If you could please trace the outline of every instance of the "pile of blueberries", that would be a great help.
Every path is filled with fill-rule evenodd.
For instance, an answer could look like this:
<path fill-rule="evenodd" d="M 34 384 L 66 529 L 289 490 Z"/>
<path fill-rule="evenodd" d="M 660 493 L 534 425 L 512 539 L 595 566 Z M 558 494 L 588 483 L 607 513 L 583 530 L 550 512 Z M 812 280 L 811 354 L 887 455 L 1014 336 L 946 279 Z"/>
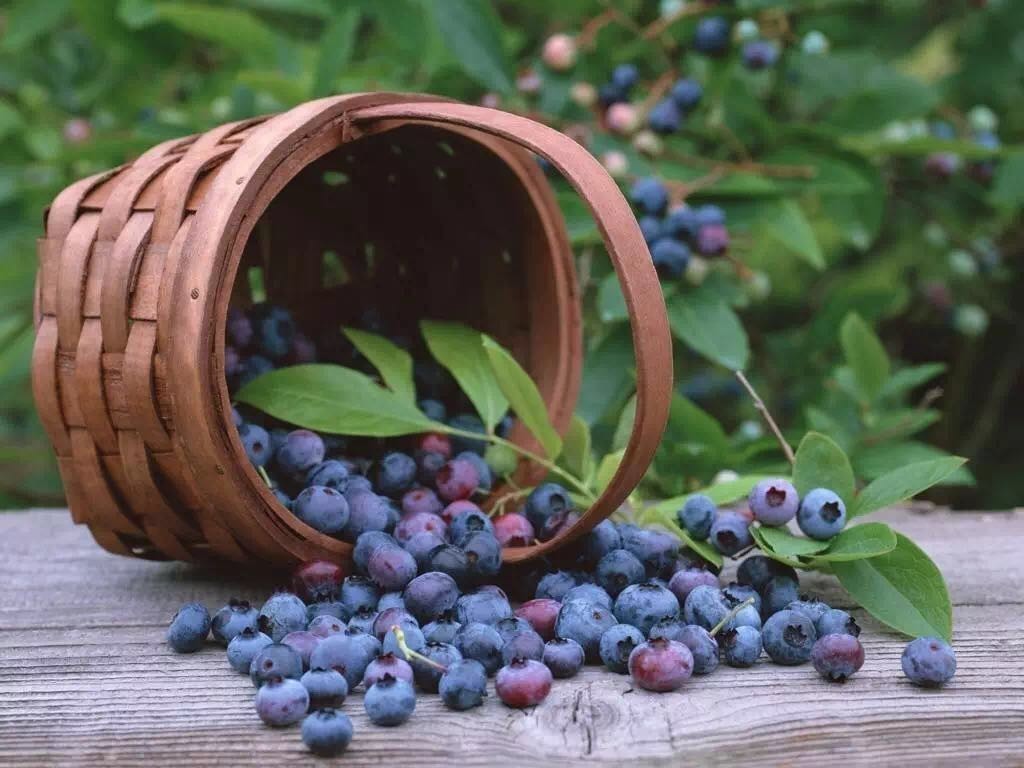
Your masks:
<path fill-rule="evenodd" d="M 418 693 L 435 694 L 452 710 L 467 710 L 483 703 L 492 674 L 496 696 L 509 707 L 535 706 L 548 696 L 554 679 L 576 676 L 585 663 L 602 664 L 614 673 L 629 674 L 637 687 L 653 691 L 675 691 L 694 675 L 709 675 L 721 664 L 750 668 L 765 653 L 776 664 L 795 665 L 810 661 L 825 680 L 843 681 L 856 673 L 865 660 L 857 623 L 847 612 L 799 594 L 799 577 L 794 569 L 759 554 L 745 558 L 738 567 L 736 581 L 723 586 L 708 564 L 666 531 L 607 520 L 533 570 L 497 573 L 500 556 L 466 543 L 494 533 L 491 519 L 475 510 L 446 519 L 442 511 L 405 511 L 392 531 L 366 530 L 356 537 L 352 576 L 325 560 L 305 563 L 293 574 L 291 591 L 274 594 L 260 609 L 235 599 L 212 616 L 203 605 L 189 603 L 173 618 L 166 638 L 179 653 L 201 650 L 210 634 L 226 649 L 229 666 L 253 679 L 257 715 L 270 726 L 300 723 L 304 742 L 315 754 L 336 754 L 346 749 L 353 735 L 351 720 L 339 709 L 350 692 L 363 685 L 363 705 L 370 722 L 384 726 L 400 725 L 413 715 Z M 694 536 L 703 535 L 728 555 L 743 551 L 751 516 L 764 524 L 782 525 L 794 516 L 805 530 L 825 536 L 822 522 L 832 526 L 834 499 L 809 493 L 801 503 L 791 485 L 782 479 L 759 484 L 750 494 L 750 514 L 717 510 L 706 497 L 693 496 L 679 513 L 680 521 Z M 903 655 L 903 670 L 912 682 L 926 686 L 942 685 L 952 677 L 956 664 L 952 649 L 939 638 L 921 638 L 909 644 Z M 547 483 L 530 493 L 524 509 L 504 516 L 522 518 L 521 527 L 544 531 L 571 516 L 571 497 L 556 485 Z M 427 533 L 462 545 L 444 544 L 426 559 L 414 540 Z"/>

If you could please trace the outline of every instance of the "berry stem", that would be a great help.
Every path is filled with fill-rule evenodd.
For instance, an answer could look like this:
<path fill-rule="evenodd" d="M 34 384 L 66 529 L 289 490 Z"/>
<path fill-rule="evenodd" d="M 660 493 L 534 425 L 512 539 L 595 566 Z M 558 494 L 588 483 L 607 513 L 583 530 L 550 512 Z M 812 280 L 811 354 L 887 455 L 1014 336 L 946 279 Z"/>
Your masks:
<path fill-rule="evenodd" d="M 266 470 L 263 466 L 257 467 L 257 471 L 265 482 L 269 489 L 274 490 L 274 485 Z"/>
<path fill-rule="evenodd" d="M 409 647 L 406 642 L 404 632 L 399 625 L 392 625 L 391 630 L 395 636 L 399 648 L 407 660 L 415 659 L 444 672 L 448 671 L 447 667 L 417 652 Z"/>
<path fill-rule="evenodd" d="M 785 456 L 791 465 L 795 465 L 795 456 L 791 447 L 784 437 L 780 429 L 768 410 L 764 402 L 750 383 L 741 370 L 735 370 L 734 374 L 752 398 L 754 402 L 755 407 L 760 413 L 773 433 L 780 445 Z"/>
<path fill-rule="evenodd" d="M 744 608 L 754 604 L 754 598 L 751 597 L 738 604 L 717 624 L 708 633 L 713 637 L 731 620 Z"/>

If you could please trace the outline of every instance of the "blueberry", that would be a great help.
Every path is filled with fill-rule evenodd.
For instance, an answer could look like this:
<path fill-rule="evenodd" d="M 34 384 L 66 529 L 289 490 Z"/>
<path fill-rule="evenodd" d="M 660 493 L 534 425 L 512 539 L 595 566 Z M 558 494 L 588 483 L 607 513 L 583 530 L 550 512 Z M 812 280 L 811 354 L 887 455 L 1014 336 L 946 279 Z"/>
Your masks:
<path fill-rule="evenodd" d="M 382 654 L 368 664 L 362 678 L 364 690 L 367 690 L 386 676 L 405 680 L 411 683 L 414 679 L 414 671 L 409 662 L 393 653 L 388 652 Z"/>
<path fill-rule="evenodd" d="M 298 722 L 306 715 L 309 705 L 309 695 L 305 687 L 296 680 L 274 677 L 258 690 L 255 699 L 255 708 L 261 720 L 269 726 L 282 727 Z"/>
<path fill-rule="evenodd" d="M 702 86 L 697 81 L 690 78 L 684 78 L 677 81 L 672 87 L 670 91 L 670 96 L 680 109 L 686 111 L 690 110 L 698 104 L 703 94 Z"/>
<path fill-rule="evenodd" d="M 646 641 L 634 649 L 628 661 L 628 670 L 635 683 L 640 687 L 650 691 L 665 692 L 677 690 L 693 674 L 693 657 L 691 651 L 682 643 L 661 639 Z"/>
<path fill-rule="evenodd" d="M 428 532 L 435 534 L 438 538 L 443 538 L 447 535 L 448 527 L 440 515 L 441 508 L 436 512 L 423 510 L 419 511 L 407 512 L 400 518 L 394 530 L 394 537 L 400 544 L 404 545 L 414 536 L 419 533 Z M 422 493 L 417 489 L 406 494 L 406 495 Z M 428 493 L 424 489 L 423 493 Z"/>
<path fill-rule="evenodd" d="M 486 435 L 486 429 L 478 416 L 467 413 L 460 413 L 449 420 L 448 425 L 458 430 Z M 487 446 L 486 441 L 452 435 L 450 437 L 453 453 L 458 454 L 468 450 L 482 455 Z"/>
<path fill-rule="evenodd" d="M 906 647 L 902 655 L 901 662 L 904 673 L 911 682 L 922 687 L 938 687 L 951 680 L 956 671 L 956 659 L 953 649 L 942 639 L 935 637 L 922 637 L 911 641 Z"/>
<path fill-rule="evenodd" d="M 749 521 L 744 517 L 736 513 L 726 512 L 717 516 L 710 530 L 710 541 L 717 551 L 725 555 L 732 556 L 753 545 L 753 540 L 749 530 Z"/>
<path fill-rule="evenodd" d="M 730 240 L 729 230 L 721 225 L 704 225 L 699 228 L 696 239 L 696 249 L 702 256 L 718 256 L 728 251 Z"/>
<path fill-rule="evenodd" d="M 649 577 L 666 577 L 671 574 L 679 554 L 680 542 L 675 536 L 660 530 L 638 528 L 634 526 L 624 526 L 620 528 L 623 549 L 629 550 L 642 562 Z"/>
<path fill-rule="evenodd" d="M 585 654 L 581 645 L 573 639 L 557 637 L 548 641 L 545 646 L 542 658 L 543 663 L 550 669 L 554 678 L 561 679 L 574 677 L 582 669 L 585 659 Z"/>
<path fill-rule="evenodd" d="M 645 579 L 646 573 L 643 564 L 630 551 L 623 549 L 616 549 L 605 555 L 597 564 L 595 576 L 597 582 L 610 596 L 615 597 L 630 585 L 637 584 Z"/>
<path fill-rule="evenodd" d="M 345 714 L 332 709 L 320 709 L 313 712 L 303 720 L 301 731 L 304 744 L 313 753 L 319 756 L 328 757 L 336 756 L 344 752 L 353 738 L 353 728 L 350 718 Z"/>
<path fill-rule="evenodd" d="M 669 198 L 668 191 L 662 182 L 657 177 L 644 177 L 635 182 L 630 191 L 630 201 L 643 212 L 650 215 L 661 216 L 667 207 Z"/>
<path fill-rule="evenodd" d="M 344 462 L 334 459 L 329 459 L 318 464 L 310 469 L 305 480 L 306 486 L 324 486 L 344 494 L 351 476 L 349 468 Z"/>
<path fill-rule="evenodd" d="M 629 658 L 634 648 L 645 642 L 645 636 L 640 630 L 628 624 L 617 624 L 608 628 L 602 635 L 599 642 L 599 652 L 601 660 L 610 671 L 620 674 L 626 674 L 628 670 L 628 664 Z"/>
<path fill-rule="evenodd" d="M 378 610 L 363 608 L 351 615 L 348 622 L 347 626 L 369 634 L 373 634 L 373 626 L 379 614 Z"/>
<path fill-rule="evenodd" d="M 306 672 L 300 679 L 301 684 L 306 688 L 309 695 L 309 707 L 311 711 L 320 709 L 341 707 L 348 694 L 348 685 L 343 675 L 334 669 L 314 668 Z"/>
<path fill-rule="evenodd" d="M 419 575 L 408 583 L 404 592 L 405 604 L 410 613 L 422 624 L 437 619 L 453 609 L 460 595 L 457 584 L 449 575 L 439 572 L 430 572 Z"/>
<path fill-rule="evenodd" d="M 311 486 L 304 489 L 296 498 L 292 506 L 293 513 L 301 520 L 316 530 L 329 535 L 339 534 L 347 523 L 349 518 L 349 510 L 348 503 L 343 495 L 334 489 L 321 486 Z"/>
<path fill-rule="evenodd" d="M 246 627 L 228 643 L 227 652 L 227 659 L 230 666 L 236 671 L 242 673 L 249 673 L 250 667 L 255 656 L 264 648 L 273 643 L 272 639 L 254 627 Z"/>
<path fill-rule="evenodd" d="M 648 216 L 641 216 L 638 220 L 639 227 L 646 243 L 650 246 L 663 235 L 662 224 L 662 220 L 655 216 L 646 215 Z"/>
<path fill-rule="evenodd" d="M 610 80 L 611 84 L 626 93 L 637 83 L 639 75 L 637 67 L 632 64 L 627 63 L 616 66 L 613 71 Z"/>
<path fill-rule="evenodd" d="M 446 502 L 468 499 L 476 492 L 480 485 L 480 476 L 474 463 L 466 459 L 457 458 L 445 463 L 437 472 L 435 476 L 435 484 L 439 496 Z"/>
<path fill-rule="evenodd" d="M 473 623 L 496 624 L 499 620 L 513 615 L 512 609 L 506 597 L 489 591 L 479 590 L 474 592 L 464 595 L 457 600 L 455 608 L 457 620 L 464 625 Z"/>
<path fill-rule="evenodd" d="M 515 708 L 523 708 L 536 705 L 545 699 L 550 691 L 552 682 L 552 673 L 543 663 L 533 659 L 522 659 L 516 658 L 499 670 L 495 682 L 495 687 L 498 697 L 505 705 Z"/>
<path fill-rule="evenodd" d="M 364 609 L 375 609 L 379 601 L 380 591 L 377 585 L 369 578 L 358 575 L 352 575 L 345 579 L 341 587 L 340 601 L 346 608 L 350 615 Z"/>
<path fill-rule="evenodd" d="M 281 643 L 290 647 L 300 655 L 305 669 L 309 669 L 309 662 L 312 652 L 319 643 L 321 638 L 306 630 L 302 630 L 288 633 L 282 638 Z"/>
<path fill-rule="evenodd" d="M 400 547 L 379 547 L 369 556 L 367 570 L 371 579 L 383 589 L 388 590 L 402 590 L 416 577 L 417 573 L 416 561 L 410 553 Z"/>
<path fill-rule="evenodd" d="M 418 572 L 429 572 L 431 554 L 438 548 L 446 545 L 445 540 L 434 531 L 423 531 L 415 534 L 405 542 L 403 546 L 413 557 L 417 564 Z"/>
<path fill-rule="evenodd" d="M 238 349 L 246 349 L 253 340 L 254 332 L 252 323 L 243 311 L 236 307 L 231 307 L 228 311 L 225 330 L 227 341 Z"/>
<path fill-rule="evenodd" d="M 288 633 L 305 629 L 308 621 L 307 608 L 304 602 L 296 595 L 286 592 L 280 592 L 275 594 L 264 604 L 259 613 L 258 620 L 259 629 L 272 637 L 277 643 Z"/>
<path fill-rule="evenodd" d="M 753 599 L 753 607 L 756 612 L 760 613 L 762 601 L 761 596 L 753 587 L 732 582 L 721 590 L 728 606 L 732 608 L 749 599 Z"/>
<path fill-rule="evenodd" d="M 349 504 L 349 519 L 342 532 L 342 536 L 346 541 L 354 542 L 358 540 L 361 535 L 369 531 L 385 531 L 389 527 L 391 512 L 387 499 L 372 492 L 364 491 L 358 493 L 346 492 L 346 498 Z"/>
<path fill-rule="evenodd" d="M 657 134 L 671 134 L 677 132 L 681 126 L 683 114 L 676 102 L 670 98 L 664 98 L 657 102 L 650 110 L 647 117 L 648 127 Z"/>
<path fill-rule="evenodd" d="M 693 657 L 693 674 L 698 675 L 710 674 L 719 666 L 719 644 L 715 637 L 710 634 L 708 630 L 703 627 L 692 624 L 686 624 L 681 631 L 678 640 L 690 650 Z"/>
<path fill-rule="evenodd" d="M 694 588 L 687 597 L 683 607 L 683 617 L 687 624 L 694 624 L 710 630 L 722 621 L 729 612 L 730 608 L 721 591 L 713 586 L 702 585 Z"/>
<path fill-rule="evenodd" d="M 264 303 L 255 305 L 250 309 L 249 316 L 253 326 L 255 341 L 263 354 L 272 359 L 280 359 L 285 357 L 290 351 L 296 331 L 295 323 L 289 311 L 281 307 Z"/>
<path fill-rule="evenodd" d="M 255 424 L 245 423 L 238 430 L 238 434 L 249 460 L 254 466 L 261 467 L 266 465 L 271 458 L 272 452 L 270 436 L 265 429 Z"/>
<path fill-rule="evenodd" d="M 562 599 L 562 602 L 568 602 L 574 600 L 584 600 L 612 611 L 614 600 L 609 593 L 597 584 L 585 583 L 576 586 L 566 592 Z"/>
<path fill-rule="evenodd" d="M 481 705 L 487 694 L 487 673 L 482 664 L 474 659 L 462 659 L 452 662 L 441 676 L 438 685 L 438 691 L 444 704 L 451 709 L 458 711 L 464 711 Z"/>
<path fill-rule="evenodd" d="M 431 488 L 414 488 L 404 493 L 401 500 L 401 505 L 403 516 L 403 520 L 412 516 L 430 514 L 438 517 L 445 506 Z M 405 539 L 400 535 L 396 526 L 395 536 L 402 542 L 418 530 L 406 534 Z"/>
<path fill-rule="evenodd" d="M 453 643 L 455 638 L 463 625 L 455 620 L 452 612 L 447 612 L 435 620 L 424 625 L 422 629 L 426 642 Z"/>
<path fill-rule="evenodd" d="M 612 551 L 622 547 L 621 537 L 614 523 L 607 519 L 601 522 L 583 537 L 580 544 L 580 553 L 583 562 L 591 566 L 596 566 L 600 559 Z"/>
<path fill-rule="evenodd" d="M 461 587 L 467 586 L 470 582 L 470 566 L 466 552 L 459 547 L 449 544 L 442 544 L 429 553 L 426 566 L 429 571 L 437 571 L 448 574 Z"/>
<path fill-rule="evenodd" d="M 749 585 L 759 592 L 763 592 L 772 577 L 780 575 L 788 576 L 795 584 L 798 580 L 797 572 L 791 567 L 762 555 L 754 555 L 742 561 L 737 570 L 737 581 L 742 585 Z"/>
<path fill-rule="evenodd" d="M 808 492 L 801 501 L 797 515 L 797 523 L 801 530 L 809 537 L 820 540 L 826 540 L 839 533 L 845 525 L 846 519 L 846 511 L 845 504 L 839 496 L 830 490 L 822 488 L 817 488 Z"/>
<path fill-rule="evenodd" d="M 683 275 L 689 262 L 691 254 L 687 245 L 671 238 L 663 237 L 654 242 L 650 249 L 653 264 L 660 278 L 668 280 L 677 279 Z"/>
<path fill-rule="evenodd" d="M 618 623 L 613 613 L 603 607 L 584 600 L 572 600 L 563 603 L 559 612 L 555 628 L 556 636 L 575 640 L 583 647 L 587 660 L 596 662 L 600 659 L 599 646 L 601 637 L 608 628 Z"/>
<path fill-rule="evenodd" d="M 463 503 L 452 516 L 448 531 L 451 542 L 461 546 L 463 539 L 470 534 L 480 532 L 493 533 L 493 525 L 489 517 L 473 503 Z"/>
<path fill-rule="evenodd" d="M 535 534 L 532 526 L 524 515 L 513 513 L 506 513 L 493 518 L 494 533 L 500 544 L 504 547 L 522 547 L 534 544 Z"/>
<path fill-rule="evenodd" d="M 667 639 L 679 641 L 685 627 L 688 626 L 685 621 L 679 618 L 664 618 L 655 623 L 650 630 L 648 634 L 648 639 Z"/>
<path fill-rule="evenodd" d="M 810 659 L 811 651 L 817 638 L 813 623 L 807 616 L 790 610 L 781 610 L 770 617 L 764 624 L 762 635 L 763 647 L 774 663 L 786 665 L 802 664 Z"/>
<path fill-rule="evenodd" d="M 502 650 L 502 659 L 505 664 L 509 664 L 515 658 L 541 660 L 543 656 L 545 642 L 531 627 L 512 633 L 506 637 Z"/>
<path fill-rule="evenodd" d="M 327 614 L 321 614 L 311 619 L 306 629 L 316 636 L 322 639 L 327 637 L 332 634 L 337 634 L 343 632 L 346 626 L 344 622 L 335 616 Z"/>
<path fill-rule="evenodd" d="M 796 489 L 789 481 L 781 478 L 762 480 L 754 486 L 749 495 L 748 499 L 751 511 L 758 522 L 770 526 L 781 526 L 793 519 L 799 506 L 799 499 Z"/>
<path fill-rule="evenodd" d="M 226 647 L 234 637 L 247 627 L 258 628 L 258 611 L 246 601 L 235 598 L 231 598 L 228 605 L 221 608 L 212 618 L 211 625 L 214 640 Z"/>
<path fill-rule="evenodd" d="M 809 618 L 816 627 L 820 619 L 830 610 L 830 606 L 826 603 L 816 598 L 809 598 L 805 596 L 799 600 L 793 601 L 786 606 L 786 609 L 797 612 Z"/>
<path fill-rule="evenodd" d="M 838 609 L 829 609 L 818 618 L 815 623 L 816 630 L 819 637 L 831 634 L 845 634 L 858 637 L 862 630 L 851 615 L 845 611 Z"/>
<path fill-rule="evenodd" d="M 791 603 L 799 599 L 798 588 L 798 583 L 788 575 L 777 575 L 772 577 L 761 592 L 762 598 L 762 605 L 761 610 L 762 618 L 766 618 L 784 609 Z"/>
<path fill-rule="evenodd" d="M 494 534 L 485 530 L 468 534 L 462 541 L 460 546 L 466 554 L 469 574 L 469 582 L 478 584 L 496 577 L 500 570 L 502 562 L 502 549 Z"/>
<path fill-rule="evenodd" d="M 742 49 L 742 57 L 744 65 L 751 70 L 760 70 L 768 68 L 775 64 L 779 55 L 779 48 L 773 41 L 763 40 L 754 40 L 746 42 Z"/>
<path fill-rule="evenodd" d="M 679 240 L 687 239 L 692 240 L 696 236 L 699 226 L 695 210 L 684 204 L 680 204 L 670 208 L 663 222 L 663 235 Z"/>
<path fill-rule="evenodd" d="M 811 660 L 816 670 L 823 678 L 835 682 L 843 682 L 854 674 L 862 667 L 864 660 L 864 649 L 856 637 L 846 634 L 829 634 L 820 637 L 814 644 L 811 654 Z"/>
<path fill-rule="evenodd" d="M 533 527 L 539 540 L 545 541 L 553 537 L 574 507 L 573 502 L 567 490 L 563 487 L 555 483 L 545 483 L 535 488 L 526 499 L 526 516 Z"/>
<path fill-rule="evenodd" d="M 374 622 L 373 633 L 376 638 L 382 641 L 387 633 L 396 625 L 400 626 L 404 629 L 411 628 L 419 628 L 419 624 L 416 620 L 405 608 L 397 607 L 393 607 L 380 612 Z"/>
<path fill-rule="evenodd" d="M 477 472 L 477 480 L 476 489 L 482 493 L 489 493 L 493 486 L 493 473 L 491 468 L 485 459 L 479 453 L 472 451 L 463 451 L 455 456 L 455 460 L 466 461 L 473 465 Z M 490 449 L 495 446 L 490 446 L 484 456 L 489 455 Z"/>
<path fill-rule="evenodd" d="M 325 446 L 320 436 L 310 430 L 300 429 L 288 433 L 283 443 L 276 451 L 275 460 L 278 470 L 292 481 L 298 483 L 303 482 L 312 469 L 323 462 L 325 455 Z"/>
<path fill-rule="evenodd" d="M 408 490 L 415 480 L 417 472 L 416 463 L 412 457 L 406 454 L 398 452 L 391 452 L 386 454 L 381 458 L 376 467 L 375 484 L 377 491 L 382 494 L 396 499 L 400 498 Z"/>
<path fill-rule="evenodd" d="M 367 666 L 381 651 L 381 643 L 371 634 L 365 633 L 350 627 L 344 633 L 332 635 L 322 640 L 312 654 L 310 660 L 310 668 L 334 669 L 344 676 L 350 690 L 354 689 L 361 681 Z"/>
<path fill-rule="evenodd" d="M 339 564 L 324 560 L 311 560 L 301 564 L 293 571 L 291 579 L 293 592 L 305 601 L 321 601 L 334 600 L 338 597 L 344 576 L 344 572 Z"/>
<path fill-rule="evenodd" d="M 444 423 L 447 417 L 447 411 L 443 403 L 436 399 L 428 398 L 419 401 L 418 405 L 420 410 L 431 420 L 440 423 Z"/>
<path fill-rule="evenodd" d="M 693 40 L 693 46 L 696 51 L 711 56 L 716 56 L 724 53 L 728 50 L 730 38 L 730 24 L 724 17 L 718 16 L 702 18 L 696 25 Z"/>
<path fill-rule="evenodd" d="M 373 486 L 369 479 L 362 475 L 355 474 L 350 476 L 345 485 L 343 492 L 351 506 L 353 498 L 360 494 L 373 491 Z"/>
<path fill-rule="evenodd" d="M 515 609 L 514 613 L 516 617 L 526 621 L 534 631 L 538 633 L 545 641 L 554 638 L 556 620 L 561 604 L 557 601 L 545 598 L 540 598 L 523 603 Z"/>
<path fill-rule="evenodd" d="M 261 355 L 254 354 L 245 359 L 242 365 L 242 372 L 238 378 L 237 385 L 239 388 L 262 375 L 275 369 L 275 365 L 272 361 Z"/>
<path fill-rule="evenodd" d="M 356 539 L 353 554 L 353 563 L 357 572 L 363 575 L 367 572 L 369 557 L 379 546 L 398 546 L 397 540 L 389 534 L 383 531 L 376 530 L 364 532 Z"/>
<path fill-rule="evenodd" d="M 684 605 L 690 593 L 698 586 L 706 586 L 717 589 L 719 584 L 718 577 L 708 570 L 701 568 L 688 568 L 678 571 L 671 577 L 668 587 L 678 599 L 680 605 Z"/>
<path fill-rule="evenodd" d="M 273 643 L 265 646 L 253 657 L 248 671 L 253 684 L 258 688 L 275 678 L 289 678 L 298 680 L 303 673 L 303 662 L 299 654 L 292 647 L 279 643 Z"/>
<path fill-rule="evenodd" d="M 366 692 L 363 701 L 366 714 L 372 723 L 382 726 L 392 726 L 399 725 L 407 721 L 415 709 L 416 699 L 412 685 L 407 681 L 387 676 L 376 683 Z"/>
<path fill-rule="evenodd" d="M 399 608 L 403 610 L 407 609 L 402 592 L 398 591 L 391 591 L 381 595 L 377 605 L 377 611 L 381 612 L 390 608 Z"/>
<path fill-rule="evenodd" d="M 547 574 L 542 578 L 538 584 L 535 595 L 536 598 L 546 598 L 555 600 L 561 602 L 568 591 L 577 585 L 577 580 L 575 576 L 567 571 L 555 571 Z"/>
<path fill-rule="evenodd" d="M 454 644 L 464 658 L 475 660 L 482 664 L 488 674 L 493 674 L 502 665 L 502 650 L 504 643 L 496 629 L 492 626 L 478 622 L 473 622 L 462 626 L 455 638 Z"/>
<path fill-rule="evenodd" d="M 689 497 L 677 514 L 679 524 L 692 536 L 697 539 L 707 539 L 710 534 L 712 526 L 717 516 L 717 507 L 709 497 L 701 494 L 696 494 Z"/>
<path fill-rule="evenodd" d="M 718 635 L 722 658 L 729 666 L 743 668 L 752 666 L 760 656 L 762 651 L 762 633 L 757 629 L 750 626 L 739 626 L 732 629 L 724 630 Z"/>
<path fill-rule="evenodd" d="M 629 586 L 616 598 L 614 606 L 615 617 L 621 622 L 635 626 L 646 635 L 657 621 L 666 618 L 676 618 L 679 614 L 679 603 L 674 594 L 666 588 L 650 582 Z"/>

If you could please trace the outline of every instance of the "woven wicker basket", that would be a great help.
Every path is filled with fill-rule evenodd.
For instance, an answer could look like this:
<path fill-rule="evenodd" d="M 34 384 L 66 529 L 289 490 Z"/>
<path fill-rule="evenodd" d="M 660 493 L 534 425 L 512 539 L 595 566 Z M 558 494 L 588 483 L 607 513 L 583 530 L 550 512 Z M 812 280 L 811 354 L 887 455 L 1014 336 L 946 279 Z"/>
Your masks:
<path fill-rule="evenodd" d="M 581 195 L 597 219 L 629 307 L 637 358 L 637 416 L 624 461 L 600 499 L 569 534 L 552 542 L 506 552 L 506 561 L 521 561 L 573 539 L 613 512 L 639 480 L 653 455 L 666 420 L 672 382 L 671 347 L 661 289 L 634 217 L 614 182 L 587 152 L 563 134 L 519 116 L 418 95 L 370 93 L 319 99 L 272 117 L 219 126 L 203 134 L 157 145 L 126 166 L 71 184 L 51 204 L 39 248 L 33 386 L 39 414 L 55 449 L 72 517 L 112 553 L 157 559 L 254 561 L 282 565 L 316 557 L 346 560 L 352 547 L 309 528 L 277 503 L 248 462 L 232 424 L 224 370 L 224 328 L 229 303 L 247 303 L 245 271 L 261 269 L 268 297 L 299 311 L 301 322 L 345 321 L 349 307 L 376 302 L 390 311 L 462 320 L 491 333 L 509 347 L 538 383 L 556 427 L 565 430 L 577 396 L 582 360 L 579 301 L 570 248 L 558 207 L 532 153 L 547 157 Z M 334 252 L 352 277 L 346 286 L 325 285 L 323 255 Z M 519 430 L 511 438 L 527 444 L 530 436 Z"/>

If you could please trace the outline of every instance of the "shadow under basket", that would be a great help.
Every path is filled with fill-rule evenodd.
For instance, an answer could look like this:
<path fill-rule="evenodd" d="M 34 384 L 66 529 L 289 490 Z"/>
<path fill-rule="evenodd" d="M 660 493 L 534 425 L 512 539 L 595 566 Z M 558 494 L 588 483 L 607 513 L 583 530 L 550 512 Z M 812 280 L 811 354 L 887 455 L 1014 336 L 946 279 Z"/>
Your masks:
<path fill-rule="evenodd" d="M 74 183 L 58 195 L 47 213 L 45 237 L 39 241 L 33 386 L 40 417 L 54 446 L 72 517 L 112 553 L 157 559 L 253 561 L 282 566 L 318 557 L 347 562 L 352 547 L 306 525 L 279 504 L 247 459 L 234 427 L 224 372 L 224 328 L 229 307 L 250 304 L 254 285 L 271 301 L 291 308 L 302 328 L 341 327 L 372 312 L 413 334 L 420 318 L 458 320 L 486 332 L 508 347 L 537 383 L 556 428 L 565 433 L 575 404 L 582 368 L 580 305 L 571 252 L 561 213 L 533 154 L 544 155 L 579 193 L 596 218 L 627 300 L 637 359 L 637 415 L 624 458 L 610 484 L 572 530 L 550 542 L 505 551 L 506 562 L 522 561 L 573 540 L 613 512 L 640 480 L 657 447 L 667 416 L 672 387 L 671 344 L 660 286 L 632 211 L 603 167 L 571 138 L 523 117 L 420 95 L 374 93 L 321 99 L 272 117 L 231 124 L 156 146 L 128 165 Z M 517 425 L 510 439 L 533 448 L 531 436 Z M 521 466 L 519 480 L 537 480 L 536 467 Z"/>

